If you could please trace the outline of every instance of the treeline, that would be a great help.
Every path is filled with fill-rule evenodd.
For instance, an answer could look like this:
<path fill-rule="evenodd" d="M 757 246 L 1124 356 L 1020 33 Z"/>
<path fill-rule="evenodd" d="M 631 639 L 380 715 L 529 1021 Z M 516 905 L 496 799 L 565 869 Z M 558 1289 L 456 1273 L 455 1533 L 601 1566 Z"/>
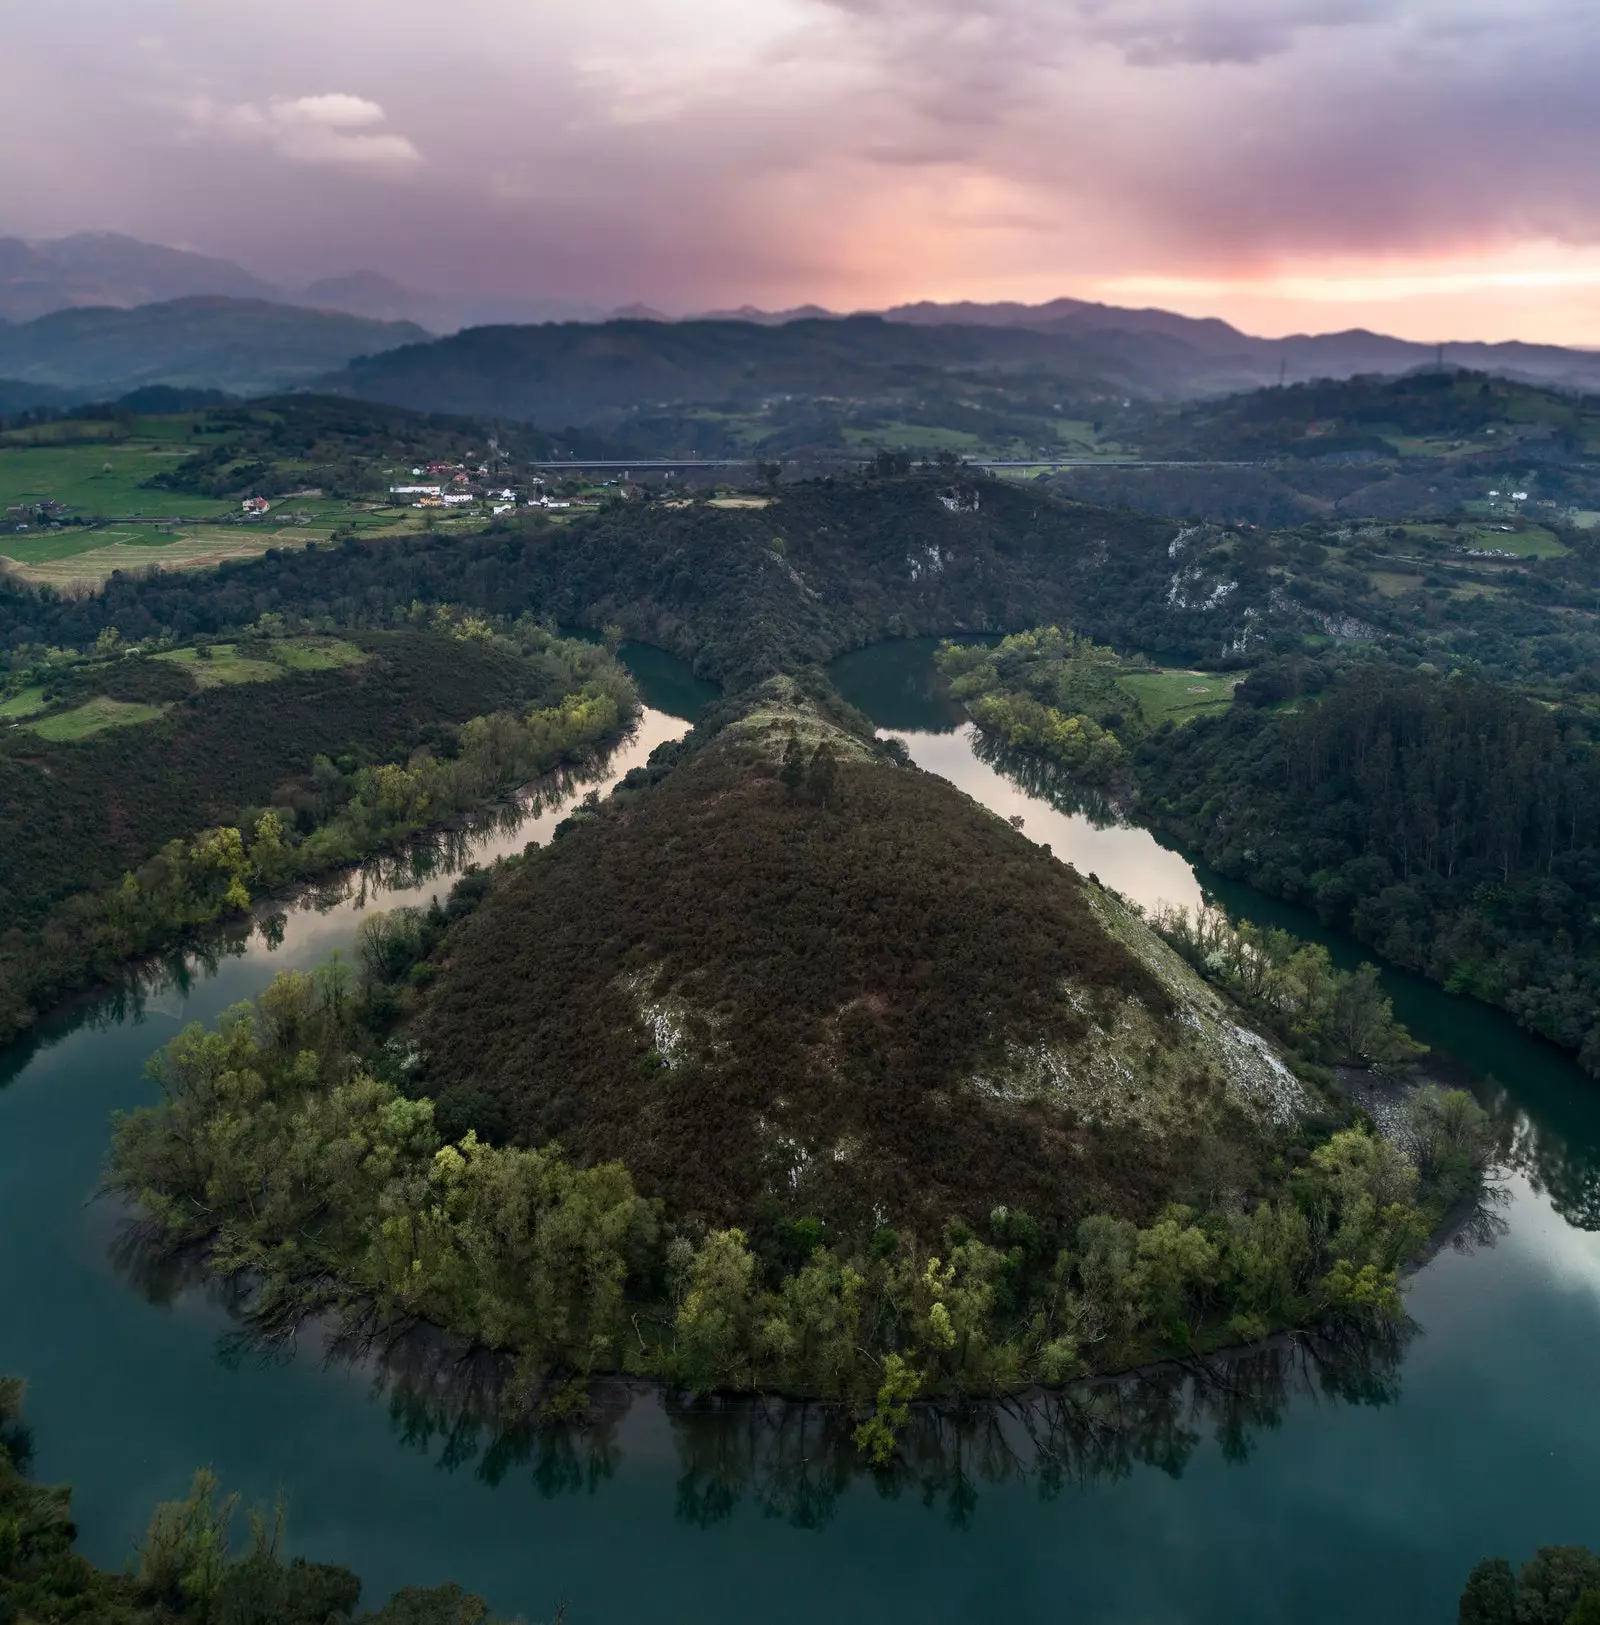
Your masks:
<path fill-rule="evenodd" d="M 106 855 L 82 850 L 93 830 L 56 821 L 51 862 L 40 856 L 41 886 L 58 870 L 89 886 L 44 911 L 16 912 L 0 941 L 0 1037 L 20 1032 L 52 1000 L 108 976 L 116 967 L 189 931 L 249 908 L 253 897 L 355 862 L 445 823 L 539 775 L 582 759 L 620 736 L 636 714 L 637 700 L 625 675 L 604 650 L 524 626 L 497 651 L 520 675 L 519 688 L 553 702 L 491 712 L 432 732 L 399 760 L 383 760 L 383 747 L 360 739 L 358 713 L 329 710 L 326 723 L 349 744 L 365 744 L 359 755 L 318 753 L 289 778 L 287 754 L 264 748 L 254 773 L 233 778 L 184 774 L 194 755 L 174 748 L 171 732 L 135 748 L 165 761 L 160 814 L 168 826 L 188 829 L 131 863 L 116 883 L 91 884 Z M 78 774 L 86 795 L 99 782 L 110 798 L 130 795 L 126 753 L 112 747 L 116 735 L 67 748 L 62 775 Z M 248 742 L 285 742 L 273 729 L 295 705 L 280 698 L 285 681 L 212 691 L 233 698 L 254 696 Z M 476 637 L 433 640 L 460 674 L 485 656 L 474 647 L 493 640 Z M 16 824 L 11 856 L 19 862 L 26 853 L 24 809 L 7 809 Z M 230 793 L 238 810 L 226 822 L 195 828 Z M 208 726 L 186 742 L 199 749 L 213 735 Z"/>
<path fill-rule="evenodd" d="M 24 1385 L 17 1378 L 0 1378 L 0 1618 L 6 1625 L 78 1620 L 90 1625 L 492 1625 L 485 1601 L 455 1585 L 402 1589 L 380 1610 L 358 1612 L 362 1581 L 347 1568 L 284 1556 L 284 1508 L 250 1513 L 247 1536 L 240 1538 L 238 1496 L 224 1495 L 209 1470 L 197 1473 L 187 1499 L 158 1504 L 132 1565 L 121 1574 L 96 1568 L 76 1551 L 68 1488 L 40 1486 L 27 1476 L 33 1445 L 23 1419 Z"/>
<path fill-rule="evenodd" d="M 1461 1594 L 1458 1611 L 1459 1625 L 1600 1625 L 1600 1555 L 1581 1545 L 1554 1545 L 1542 1547 L 1515 1572 L 1504 1558 L 1487 1559 L 1474 1567 Z"/>
<path fill-rule="evenodd" d="M 1171 413 L 1129 433 L 1147 455 L 1237 458 L 1295 457 L 1330 459 L 1360 453 L 1398 459 L 1397 437 L 1469 436 L 1489 426 L 1545 426 L 1565 451 L 1581 450 L 1592 402 L 1575 396 L 1462 369 L 1437 369 L 1394 378 L 1367 376 L 1299 382 L 1284 388 L 1264 388 Z"/>
<path fill-rule="evenodd" d="M 312 974 L 285 973 L 254 1004 L 235 1007 L 211 1030 L 190 1026 L 152 1062 L 163 1100 L 118 1122 L 108 1179 L 174 1248 L 206 1245 L 214 1269 L 257 1282 L 251 1317 L 262 1332 L 284 1334 L 309 1312 L 331 1312 L 370 1332 L 421 1319 L 516 1358 L 514 1387 L 527 1404 L 561 1408 L 592 1374 L 617 1370 L 697 1389 L 769 1389 L 818 1395 L 863 1406 L 859 1447 L 886 1460 L 910 1402 L 919 1395 L 999 1393 L 1330 1320 L 1377 1329 L 1401 1317 L 1399 1273 L 1487 1154 L 1487 1121 L 1467 1097 L 1424 1093 L 1415 1112 L 1437 1154 L 1428 1172 L 1359 1126 L 1333 1134 L 1258 1202 L 1228 1211 L 1170 1206 L 1147 1225 L 1097 1213 L 1053 1240 L 1028 1213 L 1004 1205 L 926 1236 L 882 1225 L 851 1238 L 804 1217 L 774 1226 L 759 1249 L 745 1227 L 700 1225 L 640 1190 L 619 1161 L 576 1166 L 557 1145 L 491 1145 L 470 1129 L 452 1144 L 440 1133 L 441 1107 L 411 1083 L 420 1056 L 406 1038 L 386 1038 L 397 989 L 427 979 L 427 954 L 449 929 L 444 910 L 368 924 L 359 975 L 339 960 Z M 464 915 L 477 900 L 471 889 L 451 907 Z"/>
<path fill-rule="evenodd" d="M 1148 816 L 1227 874 L 1316 911 L 1324 923 L 1347 930 L 1393 962 L 1509 1010 L 1524 1024 L 1572 1050 L 1591 1072 L 1600 1067 L 1600 762 L 1587 721 L 1576 712 L 1551 710 L 1498 685 L 1369 662 L 1334 675 L 1320 692 L 1283 709 L 1274 705 L 1285 689 L 1270 668 L 1250 678 L 1230 712 L 1161 733 L 1136 751 L 1135 766 Z"/>

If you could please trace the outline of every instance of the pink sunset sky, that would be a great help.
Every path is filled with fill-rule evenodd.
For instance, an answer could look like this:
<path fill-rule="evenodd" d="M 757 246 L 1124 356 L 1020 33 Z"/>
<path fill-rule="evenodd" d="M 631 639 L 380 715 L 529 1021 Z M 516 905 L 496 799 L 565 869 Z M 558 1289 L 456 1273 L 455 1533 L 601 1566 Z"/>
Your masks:
<path fill-rule="evenodd" d="M 1222 316 L 1263 335 L 1363 325 L 1422 339 L 1513 337 L 1600 346 L 1600 5 L 1588 0 L 836 0 L 417 0 L 53 0 L 9 21 L 7 94 L 0 106 L 0 232 L 35 237 L 108 229 L 234 258 L 264 276 L 292 282 L 368 267 L 430 292 L 613 305 L 640 299 L 673 313 L 737 303 L 868 308 L 916 298 L 1045 300 L 1063 294 Z"/>

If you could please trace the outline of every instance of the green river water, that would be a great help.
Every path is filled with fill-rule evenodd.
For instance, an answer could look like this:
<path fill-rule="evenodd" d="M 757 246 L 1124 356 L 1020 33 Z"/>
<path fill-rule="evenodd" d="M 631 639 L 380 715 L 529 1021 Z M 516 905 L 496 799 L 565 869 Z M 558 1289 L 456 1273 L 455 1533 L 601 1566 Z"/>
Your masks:
<path fill-rule="evenodd" d="M 1174 1377 L 1130 1381 L 1086 1399 L 920 1420 L 906 1438 L 911 1470 L 888 1483 L 859 1472 L 834 1420 L 814 1407 L 681 1405 L 649 1392 L 608 1396 L 590 1430 L 518 1442 L 450 1423 L 451 1401 L 420 1398 L 417 1382 L 322 1360 L 311 1346 L 270 1362 L 237 1347 L 219 1294 L 152 1275 L 126 1247 L 120 1214 L 94 1196 L 112 1112 L 150 1098 L 144 1061 L 181 1026 L 256 993 L 280 969 L 311 964 L 351 941 L 363 909 L 444 890 L 450 869 L 543 839 L 584 784 L 557 786 L 521 818 L 287 905 L 266 928 L 150 972 L 139 987 L 63 1014 L 0 1057 L 0 1366 L 28 1377 L 41 1476 L 73 1482 L 82 1549 L 108 1566 L 125 1562 L 155 1500 L 179 1494 L 202 1463 L 248 1501 L 286 1495 L 294 1551 L 357 1569 L 374 1604 L 398 1585 L 458 1579 L 505 1612 L 546 1619 L 565 1600 L 571 1625 L 618 1621 L 1126 1622 L 1449 1622 L 1466 1569 L 1492 1552 L 1520 1559 L 1546 1541 L 1600 1542 L 1600 1413 L 1588 1387 L 1600 1318 L 1600 1087 L 1498 1014 L 1401 975 L 1386 978 L 1403 1019 L 1470 1074 L 1480 1095 L 1516 1125 L 1514 1161 L 1494 1245 L 1444 1251 L 1410 1283 L 1416 1334 L 1383 1356 L 1319 1364 L 1290 1349 L 1243 1364 L 1219 1392 Z M 1024 832 L 1139 901 L 1193 903 L 1210 892 L 1234 910 L 1316 935 L 1313 921 L 1202 873 L 1140 829 L 1096 827 L 1046 782 L 1026 788 L 985 762 L 933 683 L 928 641 L 863 650 L 835 666 L 840 691 L 910 745 L 914 759 L 1023 825 Z M 681 731 L 712 691 L 659 651 L 624 649 L 652 709 L 597 782 L 607 783 Z"/>

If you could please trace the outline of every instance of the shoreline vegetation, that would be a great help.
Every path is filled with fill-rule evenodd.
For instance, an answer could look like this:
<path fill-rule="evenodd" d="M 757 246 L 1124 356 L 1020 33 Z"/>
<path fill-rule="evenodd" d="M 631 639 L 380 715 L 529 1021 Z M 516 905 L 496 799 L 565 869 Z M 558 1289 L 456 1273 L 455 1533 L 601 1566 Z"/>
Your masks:
<path fill-rule="evenodd" d="M 104 982 L 122 967 L 218 922 L 243 917 L 258 900 L 402 846 L 427 832 L 443 829 L 542 775 L 586 761 L 621 738 L 638 716 L 639 702 L 630 680 L 606 648 L 557 636 L 531 620 L 496 627 L 480 618 L 438 611 L 427 617 L 428 638 L 449 661 L 471 673 L 481 664 L 493 680 L 478 679 L 479 691 L 502 702 L 488 713 L 418 725 L 394 707 L 379 720 L 389 738 L 413 736 L 406 750 L 352 738 L 349 749 L 306 759 L 258 800 L 216 823 L 169 839 L 126 869 L 118 883 L 75 892 L 53 906 L 15 913 L 0 941 L 0 1041 L 19 1035 L 58 1001 Z M 220 717 L 227 726 L 251 727 L 265 707 L 284 704 L 272 665 L 283 631 L 274 625 L 256 638 L 215 652 L 211 645 L 180 646 L 124 663 L 199 671 L 201 698 L 214 669 L 225 699 L 248 694 L 258 709 Z M 73 754 L 44 764 L 51 784 L 80 767 L 84 751 L 107 753 L 105 794 L 115 803 L 127 796 L 128 744 L 121 729 L 116 737 L 67 747 Z M 191 819 L 209 798 L 181 782 L 163 782 L 156 822 Z M 148 740 L 158 775 L 168 761 L 188 765 L 166 737 Z M 388 640 L 366 638 L 363 648 L 389 654 Z M 225 800 L 234 788 L 226 782 L 206 788 Z M 302 704 L 337 699 L 311 690 Z M 216 744 L 200 722 L 198 747 Z M 286 645 L 299 652 L 316 640 L 300 638 Z M 83 767 L 98 791 L 97 763 Z M 403 664 L 411 647 L 402 642 L 394 657 Z"/>
<path fill-rule="evenodd" d="M 374 916 L 363 924 L 358 962 L 281 976 L 259 999 L 182 1034 L 151 1063 L 162 1103 L 119 1119 L 106 1184 L 143 1212 L 155 1250 L 202 1250 L 212 1274 L 250 1283 L 246 1323 L 269 1339 L 323 1314 L 354 1337 L 381 1340 L 425 1323 L 509 1360 L 508 1402 L 533 1417 L 581 1415 L 592 1379 L 616 1372 L 692 1393 L 769 1392 L 826 1399 L 851 1411 L 859 1452 L 887 1467 L 916 1400 L 1007 1395 L 1324 1325 L 1387 1336 L 1404 1318 L 1399 1279 L 1451 1209 L 1477 1189 L 1493 1141 L 1486 1114 L 1463 1092 L 1421 1089 L 1406 1116 L 1403 1150 L 1316 1083 L 1320 1061 L 1350 1054 L 1350 1032 L 1382 1036 L 1394 1061 L 1415 1052 L 1385 1007 L 1302 945 L 1235 943 L 1241 975 L 1259 976 L 1302 1049 L 1305 1084 L 1276 1064 L 1294 1095 L 1323 1105 L 1251 1128 L 1197 1076 L 1179 1090 L 1236 1144 L 1208 1173 L 1163 1192 L 1055 1173 L 1057 1195 L 1036 1211 L 974 1190 L 936 1215 L 882 1181 L 864 1212 L 847 1198 L 863 1127 L 822 1184 L 801 1171 L 753 1191 L 744 1213 L 718 1214 L 590 1140 L 582 1156 L 520 1127 L 504 1085 L 522 1066 L 481 1074 L 455 1041 L 442 1072 L 426 1050 L 430 1010 L 497 941 L 502 921 L 565 916 L 561 876 L 630 871 L 627 841 L 660 842 L 657 819 L 690 825 L 696 850 L 730 863 L 731 811 L 743 807 L 760 851 L 786 853 L 793 867 L 777 876 L 798 918 L 818 853 L 837 861 L 836 816 L 852 816 L 881 855 L 894 807 L 917 808 L 919 863 L 937 851 L 943 818 L 991 891 L 1013 863 L 1036 893 L 1048 876 L 1079 935 L 1127 990 L 1093 998 L 1142 998 L 1159 1012 L 1146 1059 L 1159 1073 L 1182 979 L 1141 922 L 938 781 L 905 766 L 857 722 L 781 683 L 716 707 L 691 736 L 564 826 L 553 846 L 465 877 L 444 905 Z M 618 1085 L 636 1117 L 659 1087 L 685 1112 L 707 1066 L 729 1064 L 710 1028 L 711 1063 L 692 1059 L 697 1020 L 664 973 Z M 1116 1134 L 1035 1097 L 1029 1110 L 1119 1167 Z M 522 1002 L 568 1010 L 598 996 L 517 980 Z M 685 928 L 738 950 L 742 918 L 723 914 Z M 720 960 L 690 953 L 677 984 L 712 989 Z M 706 871 L 682 882 L 720 905 L 740 879 Z M 607 904 L 591 887 L 593 932 L 606 930 Z M 563 965 L 586 957 L 558 936 L 550 950 Z M 797 1071 L 770 1113 L 809 1087 Z M 949 905 L 917 878 L 923 912 Z M 504 1037 L 488 1003 L 471 1020 Z M 875 908 L 890 921 L 898 904 L 885 889 Z M 712 1096 L 731 1110 L 732 1072 Z M 987 945 L 986 926 L 972 918 L 965 935 Z M 960 1050 L 960 1008 L 945 1047 Z M 719 1019 L 738 1031 L 737 1001 Z"/>
<path fill-rule="evenodd" d="M 157 1504 L 133 1562 L 121 1573 L 98 1569 L 76 1552 L 69 1488 L 40 1485 L 28 1476 L 34 1445 L 24 1419 L 25 1384 L 15 1377 L 0 1377 L 0 1619 L 5 1625 L 78 1620 L 88 1625 L 494 1625 L 484 1600 L 454 1584 L 430 1588 L 403 1588 L 380 1609 L 357 1612 L 362 1583 L 348 1568 L 285 1556 L 285 1507 L 254 1508 L 244 1520 L 249 1532 L 241 1539 L 239 1497 L 223 1493 L 214 1473 L 200 1469 L 186 1499 Z"/>

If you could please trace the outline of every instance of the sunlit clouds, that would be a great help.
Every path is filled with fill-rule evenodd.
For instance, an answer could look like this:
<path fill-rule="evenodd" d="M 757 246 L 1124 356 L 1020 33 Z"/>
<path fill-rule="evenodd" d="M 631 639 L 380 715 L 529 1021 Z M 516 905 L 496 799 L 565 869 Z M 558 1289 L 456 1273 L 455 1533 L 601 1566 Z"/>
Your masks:
<path fill-rule="evenodd" d="M 185 104 L 185 110 L 198 135 L 219 136 L 224 140 L 261 145 L 290 161 L 315 164 L 406 165 L 420 162 L 421 155 L 407 137 L 381 128 L 387 120 L 383 107 L 365 98 L 338 92 L 270 100 L 264 107 L 251 103 L 219 104 L 203 97 Z"/>
<path fill-rule="evenodd" d="M 673 311 L 744 302 L 861 308 L 914 298 L 1046 298 L 1065 293 L 1215 312 L 1265 331 L 1379 324 L 1417 337 L 1514 336 L 1600 343 L 1600 106 L 1591 89 L 1600 54 L 1600 9 L 1585 0 L 798 0 L 461 0 L 445 14 L 416 0 L 283 0 L 269 9 L 162 0 L 56 0 L 11 28 L 11 91 L 0 110 L 8 167 L 0 230 L 40 235 L 103 227 L 200 247 L 286 279 L 368 266 L 439 292 L 537 297 L 601 307 L 639 298 Z"/>

